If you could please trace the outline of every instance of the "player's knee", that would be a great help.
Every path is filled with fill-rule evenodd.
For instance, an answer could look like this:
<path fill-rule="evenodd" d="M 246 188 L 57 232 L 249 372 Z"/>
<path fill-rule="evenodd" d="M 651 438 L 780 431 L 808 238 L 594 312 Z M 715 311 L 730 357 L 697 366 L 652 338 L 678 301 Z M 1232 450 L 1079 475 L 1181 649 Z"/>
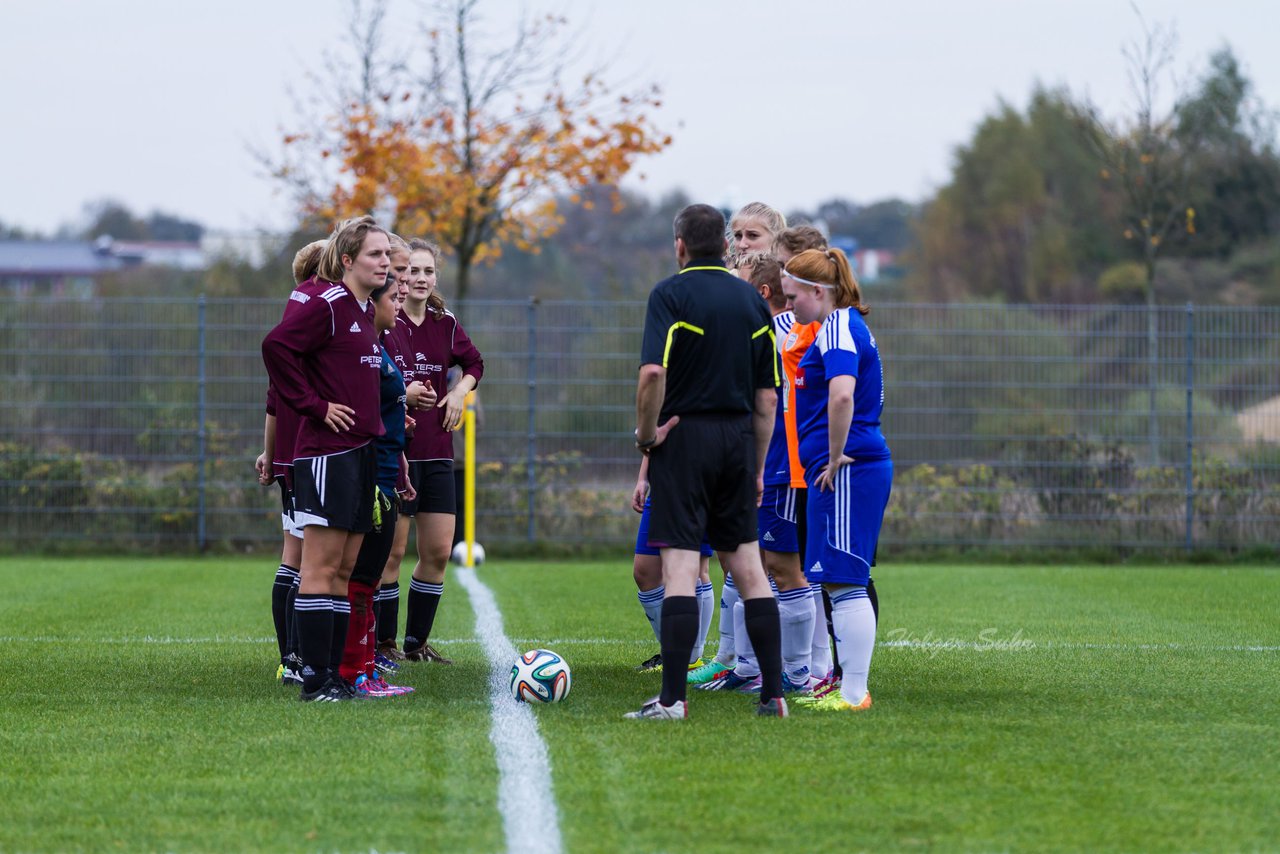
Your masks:
<path fill-rule="evenodd" d="M 421 564 L 436 570 L 442 571 L 447 564 L 451 553 L 451 544 L 446 540 L 430 542 L 422 542 L 419 546 L 419 559 Z"/>
<path fill-rule="evenodd" d="M 646 555 L 636 555 L 633 564 L 633 578 L 639 590 L 644 591 L 651 590 L 662 584 L 662 566 L 660 558 Z"/>

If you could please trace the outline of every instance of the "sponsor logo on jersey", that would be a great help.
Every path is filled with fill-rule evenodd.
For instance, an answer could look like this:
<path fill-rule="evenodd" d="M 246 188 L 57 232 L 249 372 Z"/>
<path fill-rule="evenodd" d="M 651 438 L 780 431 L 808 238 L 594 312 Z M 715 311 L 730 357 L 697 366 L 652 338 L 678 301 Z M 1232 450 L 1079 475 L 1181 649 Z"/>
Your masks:
<path fill-rule="evenodd" d="M 443 372 L 444 366 L 440 364 L 429 364 L 420 362 L 415 365 L 416 373 L 421 374 L 436 373 Z"/>
<path fill-rule="evenodd" d="M 352 326 L 350 327 L 349 331 L 353 333 L 357 333 L 361 332 L 361 328 L 358 322 L 353 322 Z"/>
<path fill-rule="evenodd" d="M 423 353 L 417 352 L 419 353 L 415 353 L 415 360 L 418 362 L 426 362 L 427 357 Z"/>
<path fill-rule="evenodd" d="M 295 289 L 290 295 L 289 299 L 303 304 L 307 303 L 311 297 Z"/>
<path fill-rule="evenodd" d="M 797 389 L 806 387 L 805 376 L 805 369 L 797 367 L 796 374 L 795 386 Z"/>

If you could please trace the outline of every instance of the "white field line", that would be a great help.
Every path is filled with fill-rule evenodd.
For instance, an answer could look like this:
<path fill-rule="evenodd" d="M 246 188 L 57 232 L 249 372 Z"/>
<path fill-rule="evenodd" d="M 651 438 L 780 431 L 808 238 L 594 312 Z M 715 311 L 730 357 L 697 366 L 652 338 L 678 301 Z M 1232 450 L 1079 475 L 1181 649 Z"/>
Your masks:
<path fill-rule="evenodd" d="M 528 705 L 515 701 L 509 690 L 511 668 L 517 656 L 516 648 L 505 636 L 501 613 L 490 589 L 479 580 L 473 569 L 457 568 L 452 575 L 467 592 L 476 616 L 476 632 L 490 664 L 490 696 L 492 708 L 490 739 L 494 747 L 499 776 L 498 807 L 502 816 L 508 852 L 559 854 L 563 849 L 546 745 L 539 734 L 536 720 Z"/>
<path fill-rule="evenodd" d="M 1277 653 L 1280 645 L 1241 644 L 1215 645 L 1176 643 L 1148 643 L 1144 644 L 1106 643 L 1039 642 L 1024 638 L 983 640 L 926 639 L 888 639 L 877 642 L 877 648 L 893 650 L 1014 652 L 1042 650 L 1097 650 Z M 199 637 L 144 636 L 119 637 L 41 636 L 0 636 L 0 644 L 25 643 L 47 644 L 158 645 L 201 645 L 205 644 L 246 645 L 275 644 L 275 637 L 217 636 Z M 523 647 L 590 646 L 636 646 L 645 644 L 644 639 L 600 638 L 514 638 Z M 439 645 L 475 644 L 483 646 L 484 640 L 478 637 L 437 638 Z M 509 673 L 504 671 L 504 680 Z"/>

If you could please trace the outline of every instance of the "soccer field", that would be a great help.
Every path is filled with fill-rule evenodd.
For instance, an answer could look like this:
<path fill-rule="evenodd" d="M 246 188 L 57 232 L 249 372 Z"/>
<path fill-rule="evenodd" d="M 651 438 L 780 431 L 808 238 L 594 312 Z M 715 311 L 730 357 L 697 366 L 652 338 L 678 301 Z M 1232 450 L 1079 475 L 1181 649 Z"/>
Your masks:
<path fill-rule="evenodd" d="M 875 707 L 857 715 L 827 715 L 795 708 L 789 720 L 756 719 L 746 696 L 692 692 L 688 722 L 625 722 L 620 716 L 657 692 L 659 677 L 632 669 L 657 649 L 637 603 L 628 560 L 572 563 L 492 561 L 479 570 L 516 649 L 550 646 L 573 665 L 573 692 L 563 704 L 532 709 L 547 751 L 562 848 L 567 851 L 1059 850 L 1272 851 L 1280 844 L 1280 573 L 1276 568 L 885 565 L 876 574 L 883 613 L 870 683 Z M 331 705 L 303 704 L 276 682 L 268 603 L 274 565 L 260 558 L 54 560 L 9 558 L 0 562 L 0 851 L 501 851 L 508 846 L 498 768 L 491 740 L 490 673 L 469 596 L 456 578 L 449 580 L 434 635 L 457 665 L 408 664 L 399 681 L 418 687 L 411 697 Z"/>

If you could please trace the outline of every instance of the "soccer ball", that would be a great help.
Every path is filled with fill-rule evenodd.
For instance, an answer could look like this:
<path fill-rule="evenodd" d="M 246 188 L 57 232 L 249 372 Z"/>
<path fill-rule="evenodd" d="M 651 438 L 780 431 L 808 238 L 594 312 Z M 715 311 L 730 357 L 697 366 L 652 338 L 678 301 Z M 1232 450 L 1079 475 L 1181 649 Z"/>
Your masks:
<path fill-rule="evenodd" d="M 568 695 L 571 685 L 571 676 L 569 666 L 557 653 L 543 649 L 535 649 L 522 654 L 512 667 L 510 689 L 516 701 L 550 703 L 560 701 Z"/>
<path fill-rule="evenodd" d="M 466 555 L 467 545 L 465 541 L 458 543 L 454 548 L 451 555 L 451 559 L 454 564 L 460 566 L 465 566 L 467 554 Z M 485 551 L 483 547 L 480 543 L 473 543 L 473 551 L 474 563 L 477 567 L 485 562 Z"/>

